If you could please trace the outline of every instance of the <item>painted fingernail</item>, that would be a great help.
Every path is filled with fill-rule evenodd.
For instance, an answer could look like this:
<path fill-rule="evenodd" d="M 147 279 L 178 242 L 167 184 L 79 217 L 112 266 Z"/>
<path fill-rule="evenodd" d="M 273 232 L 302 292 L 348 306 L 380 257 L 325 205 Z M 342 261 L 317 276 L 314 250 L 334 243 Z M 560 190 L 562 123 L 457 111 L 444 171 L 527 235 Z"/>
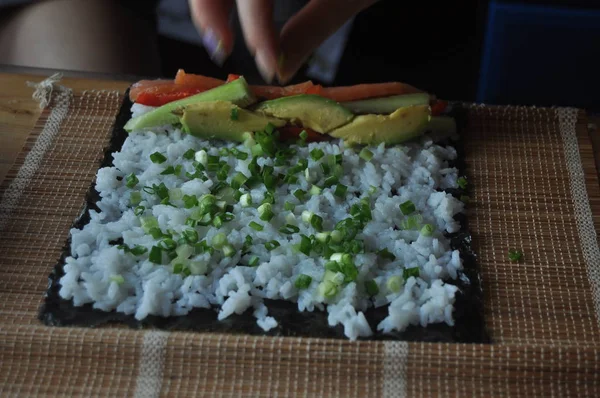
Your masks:
<path fill-rule="evenodd" d="M 273 79 L 275 71 L 273 66 L 273 62 L 267 57 L 266 53 L 261 50 L 258 50 L 255 55 L 255 60 L 259 71 L 266 83 L 271 83 Z"/>
<path fill-rule="evenodd" d="M 226 59 L 227 55 L 223 46 L 222 42 L 212 29 L 207 29 L 202 36 L 202 41 L 203 45 L 209 54 L 211 60 L 217 64 L 217 65 L 222 66 Z"/>

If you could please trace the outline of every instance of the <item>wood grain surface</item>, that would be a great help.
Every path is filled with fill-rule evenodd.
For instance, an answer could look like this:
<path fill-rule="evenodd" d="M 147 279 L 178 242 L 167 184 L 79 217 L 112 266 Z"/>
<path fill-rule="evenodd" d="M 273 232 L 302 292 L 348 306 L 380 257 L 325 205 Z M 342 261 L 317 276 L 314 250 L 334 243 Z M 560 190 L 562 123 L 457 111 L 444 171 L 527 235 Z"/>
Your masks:
<path fill-rule="evenodd" d="M 41 112 L 37 102 L 32 99 L 33 88 L 27 86 L 27 81 L 39 82 L 48 76 L 53 72 L 47 71 L 43 74 L 34 72 L 24 73 L 2 73 L 0 67 L 0 182 L 2 182 L 24 144 Z M 77 94 L 87 90 L 117 90 L 124 92 L 132 81 L 116 80 L 111 80 L 89 77 L 70 77 L 66 75 L 60 83 L 70 88 Z"/>

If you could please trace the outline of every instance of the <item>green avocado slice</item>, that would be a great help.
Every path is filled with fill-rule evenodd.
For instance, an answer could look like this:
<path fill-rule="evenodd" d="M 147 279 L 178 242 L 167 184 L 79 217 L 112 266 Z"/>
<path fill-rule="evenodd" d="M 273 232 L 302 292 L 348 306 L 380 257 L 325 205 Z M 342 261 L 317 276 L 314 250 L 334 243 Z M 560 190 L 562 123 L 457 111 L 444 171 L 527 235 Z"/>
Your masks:
<path fill-rule="evenodd" d="M 195 136 L 206 139 L 219 139 L 239 142 L 243 142 L 247 136 L 245 133 L 264 130 L 266 126 L 270 123 L 276 127 L 280 127 L 286 124 L 285 120 L 270 117 L 252 112 L 241 108 L 230 102 L 224 101 L 214 101 L 210 102 L 201 102 L 187 106 L 176 113 L 180 115 L 179 120 L 184 131 Z"/>
<path fill-rule="evenodd" d="M 334 137 L 343 139 L 347 144 L 365 144 L 369 145 L 383 143 L 392 145 L 403 142 L 421 135 L 427 130 L 431 116 L 431 108 L 427 105 L 419 105 L 400 108 L 389 115 L 377 115 L 373 114 L 356 116 L 353 121 L 330 132 L 329 135 Z"/>
<path fill-rule="evenodd" d="M 257 101 L 249 88 L 245 79 L 241 76 L 239 79 L 212 89 L 183 99 L 166 104 L 151 111 L 143 115 L 130 119 L 124 127 L 126 131 L 130 132 L 136 130 L 140 130 L 167 125 L 179 123 L 178 116 L 172 112 L 188 105 L 210 101 L 215 101 L 219 100 L 231 102 L 241 107 L 245 107 Z"/>
<path fill-rule="evenodd" d="M 429 94 L 425 93 L 416 93 L 412 94 L 398 95 L 393 96 L 346 102 L 341 104 L 355 114 L 389 114 L 402 107 L 418 105 L 425 105 L 429 104 L 430 98 Z"/>
<path fill-rule="evenodd" d="M 326 133 L 334 129 L 350 122 L 354 117 L 353 113 L 335 101 L 317 95 L 305 94 L 284 97 L 259 103 L 254 109 L 257 112 L 267 115 L 287 120 L 294 124 L 300 124 L 304 127 L 309 128 L 321 134 Z"/>

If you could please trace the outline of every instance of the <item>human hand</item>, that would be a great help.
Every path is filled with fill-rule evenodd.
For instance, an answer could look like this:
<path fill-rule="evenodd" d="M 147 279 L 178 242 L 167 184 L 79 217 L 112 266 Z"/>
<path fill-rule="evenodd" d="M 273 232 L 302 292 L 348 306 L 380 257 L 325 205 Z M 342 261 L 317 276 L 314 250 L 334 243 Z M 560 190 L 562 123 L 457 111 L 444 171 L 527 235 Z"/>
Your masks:
<path fill-rule="evenodd" d="M 247 47 L 255 59 L 256 64 L 265 81 L 269 83 L 276 77 L 282 83 L 289 81 L 315 49 L 349 19 L 378 0 L 312 0 L 304 7 L 287 21 L 280 32 L 276 32 L 273 22 L 273 0 L 189 0 L 192 18 L 203 39 L 203 43 L 214 62 L 221 65 L 232 51 L 234 38 L 228 17 L 236 1 L 241 25 Z"/>

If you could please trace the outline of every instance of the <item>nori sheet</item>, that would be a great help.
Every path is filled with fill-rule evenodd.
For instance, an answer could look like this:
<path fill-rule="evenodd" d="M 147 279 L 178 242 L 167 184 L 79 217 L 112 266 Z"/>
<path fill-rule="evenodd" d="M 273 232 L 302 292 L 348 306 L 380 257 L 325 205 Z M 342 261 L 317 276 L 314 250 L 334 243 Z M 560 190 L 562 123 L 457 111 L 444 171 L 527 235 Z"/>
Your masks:
<path fill-rule="evenodd" d="M 326 311 L 298 312 L 296 303 L 280 300 L 264 300 L 270 315 L 277 320 L 279 325 L 268 332 L 263 331 L 257 324 L 251 309 L 240 315 L 235 314 L 222 321 L 217 321 L 217 310 L 196 308 L 186 315 L 169 317 L 150 316 L 140 321 L 135 319 L 133 315 L 126 315 L 115 311 L 107 312 L 95 309 L 89 304 L 77 307 L 70 301 L 59 297 L 60 279 L 64 274 L 65 259 L 71 255 L 69 235 L 60 257 L 48 279 L 48 288 L 37 318 L 49 326 L 71 326 L 96 327 L 110 323 L 122 323 L 134 328 L 145 328 L 152 327 L 167 330 L 179 330 L 279 336 L 298 336 L 328 338 L 345 338 L 341 324 L 333 328 L 328 325 Z M 464 266 L 462 273 L 469 279 L 461 278 L 445 281 L 455 285 L 460 289 L 456 296 L 454 313 L 455 325 L 451 326 L 444 323 L 431 324 L 425 327 L 411 325 L 405 331 L 385 334 L 377 332 L 376 325 L 387 316 L 387 306 L 367 310 L 365 315 L 374 333 L 371 337 L 361 340 L 395 340 L 429 342 L 466 343 L 491 343 L 490 338 L 485 328 L 482 286 L 475 255 L 471 249 L 466 215 L 460 213 L 461 231 L 449 235 L 452 248 L 459 250 Z M 123 128 L 130 117 L 131 102 L 127 91 L 114 125 L 110 141 L 99 167 L 112 166 L 112 152 L 120 150 L 128 134 Z M 90 221 L 89 209 L 99 210 L 95 204 L 100 198 L 93 181 L 86 195 L 82 211 L 71 227 L 80 229 Z M 465 111 L 457 104 L 453 104 L 452 116 L 456 119 L 460 131 L 466 122 Z M 464 152 L 459 140 L 452 143 L 458 152 L 458 160 L 452 164 L 465 174 Z M 447 190 L 456 197 L 469 193 L 461 189 Z"/>

